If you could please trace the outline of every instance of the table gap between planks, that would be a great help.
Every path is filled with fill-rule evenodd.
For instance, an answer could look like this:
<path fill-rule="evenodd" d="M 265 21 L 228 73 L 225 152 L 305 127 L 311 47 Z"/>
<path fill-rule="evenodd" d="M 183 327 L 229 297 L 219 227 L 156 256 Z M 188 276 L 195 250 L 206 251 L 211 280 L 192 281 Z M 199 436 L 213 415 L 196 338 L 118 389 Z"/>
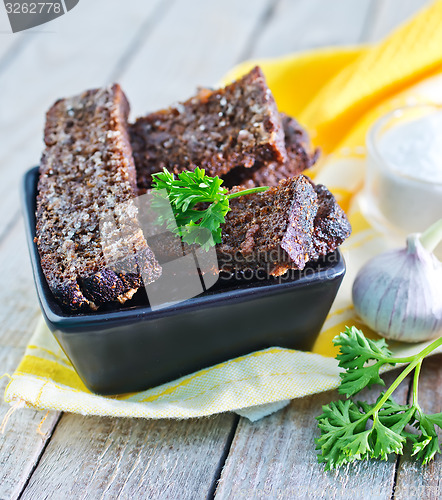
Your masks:
<path fill-rule="evenodd" d="M 1 30 L 4 19 L 0 17 L 0 114 L 1 158 L 0 208 L 4 214 L 0 222 L 0 322 L 0 372 L 13 372 L 40 315 L 23 232 L 18 193 L 20 180 L 25 170 L 38 162 L 42 146 L 41 139 L 45 111 L 56 98 L 119 80 L 131 100 L 133 117 L 191 95 L 197 85 L 215 85 L 226 71 L 245 58 L 271 57 L 327 45 L 350 45 L 379 39 L 428 2 L 421 0 L 336 0 L 165 0 L 133 1 L 99 0 L 81 3 L 67 15 L 47 25 L 13 36 Z M 287 408 L 254 424 L 231 413 L 188 421 L 153 421 L 91 417 L 49 411 L 42 424 L 44 413 L 25 409 L 13 413 L 0 440 L 0 499 L 127 498 L 181 499 L 286 498 L 441 498 L 441 459 L 424 470 L 406 458 L 379 463 L 359 464 L 327 475 L 317 463 L 312 439 L 317 433 L 314 418 L 324 404 L 337 396 L 331 392 L 293 401 Z M 434 393 L 442 376 L 439 357 L 426 362 L 422 375 L 421 403 L 430 410 L 440 411 L 440 393 Z M 8 405 L 0 403 L 0 421 L 7 414 Z M 406 385 L 397 396 L 404 403 L 408 396 Z M 8 381 L 2 379 L 2 391 Z"/>

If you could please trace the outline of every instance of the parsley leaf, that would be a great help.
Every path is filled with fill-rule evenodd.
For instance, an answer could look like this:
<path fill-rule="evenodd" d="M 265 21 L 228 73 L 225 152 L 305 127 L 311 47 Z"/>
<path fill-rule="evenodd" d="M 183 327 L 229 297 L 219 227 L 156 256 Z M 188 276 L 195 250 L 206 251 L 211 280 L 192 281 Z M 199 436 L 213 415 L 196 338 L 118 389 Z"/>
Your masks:
<path fill-rule="evenodd" d="M 388 362 L 392 355 L 384 339 L 375 341 L 366 338 L 360 330 L 353 326 L 352 328 L 346 327 L 345 331 L 333 339 L 333 344 L 340 347 L 340 353 L 336 357 L 339 361 L 339 366 L 346 369 L 351 369 L 362 368 L 367 361 L 372 360 L 384 361 Z"/>
<path fill-rule="evenodd" d="M 357 369 L 348 370 L 345 372 L 340 374 L 341 379 L 341 384 L 338 390 L 340 393 L 348 396 L 352 396 L 359 392 L 366 387 L 369 387 L 374 384 L 385 385 L 384 381 L 380 377 L 379 373 L 380 363 L 373 365 Z"/>
<path fill-rule="evenodd" d="M 347 329 L 333 340 L 335 345 L 339 346 L 340 351 L 337 357 L 340 367 L 346 370 L 341 376 L 340 393 L 352 396 L 362 389 L 375 383 L 385 385 L 379 374 L 379 368 L 384 364 L 409 363 L 386 391 L 381 393 L 375 403 L 360 401 L 356 402 L 351 399 L 336 401 L 324 406 L 322 415 L 317 418 L 321 436 L 315 439 L 317 451 L 319 450 L 318 461 L 325 464 L 326 471 L 357 460 L 373 458 L 386 460 L 391 453 L 402 454 L 407 441 L 412 443 L 412 454 L 425 465 L 434 458 L 435 454 L 441 452 L 435 426 L 442 428 L 442 413 L 430 415 L 422 411 L 417 400 L 417 386 L 422 360 L 431 352 L 442 344 L 442 338 L 438 339 L 414 356 L 407 358 L 394 358 L 384 340 L 374 341 L 366 338 L 361 331 L 353 327 Z M 413 382 L 413 400 L 411 404 L 401 405 L 392 400 L 391 395 L 409 373 L 415 371 Z M 415 434 L 408 431 L 406 426 L 414 426 L 421 434 Z"/>
<path fill-rule="evenodd" d="M 406 425 L 414 421 L 414 408 L 397 404 L 390 398 L 383 401 L 384 396 L 382 392 L 376 403 L 370 404 L 363 402 L 356 403 L 349 399 L 342 401 L 333 402 L 323 407 L 323 414 L 318 417 L 318 426 L 321 431 L 321 437 L 316 439 L 317 448 L 322 453 L 317 457 L 320 463 L 325 462 L 327 470 L 358 460 L 373 458 L 386 459 L 390 453 L 402 453 L 404 445 L 410 434 L 404 430 Z"/>
<path fill-rule="evenodd" d="M 415 426 L 421 431 L 421 435 L 414 440 L 412 451 L 412 456 L 416 456 L 424 464 L 426 464 L 432 460 L 436 453 L 441 453 L 436 430 L 435 425 L 441 427 L 442 421 L 442 414 L 427 415 L 422 412 L 419 407 L 416 418 L 417 418 Z"/>
<path fill-rule="evenodd" d="M 399 433 L 388 427 L 383 424 L 377 417 L 374 421 L 373 426 L 370 432 L 370 436 L 372 440 L 372 449 L 371 458 L 379 458 L 386 461 L 390 453 L 402 454 L 403 450 L 403 445 L 406 441 L 406 438 Z"/>
<path fill-rule="evenodd" d="M 354 327 L 348 328 L 333 340 L 334 345 L 340 346 L 340 352 L 336 357 L 339 361 L 339 366 L 347 370 L 339 375 L 342 380 L 339 388 L 339 392 L 348 396 L 352 396 L 359 392 L 365 387 L 369 387 L 374 384 L 385 385 L 379 374 L 379 370 L 382 365 L 387 363 L 391 363 L 391 353 L 388 348 L 384 339 L 375 341 L 366 338 L 361 331 Z M 365 366 L 365 364 L 372 360 L 376 360 L 375 364 Z"/>
<path fill-rule="evenodd" d="M 368 442 L 368 437 L 370 432 L 365 429 L 368 417 L 362 414 L 354 402 L 350 400 L 333 402 L 328 405 L 323 406 L 323 414 L 317 418 L 319 427 L 321 430 L 321 437 L 315 440 L 317 447 L 321 452 L 318 458 L 320 462 L 325 462 L 327 470 L 365 457 L 370 448 Z"/>
<path fill-rule="evenodd" d="M 164 168 L 163 172 L 153 174 L 153 189 L 158 192 L 152 205 L 159 215 L 157 223 L 165 223 L 168 229 L 181 237 L 183 242 L 190 245 L 197 244 L 207 250 L 212 246 L 221 243 L 221 226 L 225 221 L 225 217 L 230 209 L 229 200 L 236 197 L 267 190 L 269 187 L 259 187 L 240 191 L 228 195 L 228 190 L 222 186 L 223 180 L 218 177 L 212 177 L 205 175 L 205 170 L 197 167 L 194 171 L 183 171 L 176 176 Z M 174 218 L 168 217 L 167 210 L 169 203 L 172 209 Z"/>

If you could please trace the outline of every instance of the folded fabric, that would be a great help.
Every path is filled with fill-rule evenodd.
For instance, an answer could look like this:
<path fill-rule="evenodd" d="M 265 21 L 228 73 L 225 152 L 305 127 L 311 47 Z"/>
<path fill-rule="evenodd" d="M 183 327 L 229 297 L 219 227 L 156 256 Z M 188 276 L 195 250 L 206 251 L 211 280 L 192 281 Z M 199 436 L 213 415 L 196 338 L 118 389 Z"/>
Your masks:
<path fill-rule="evenodd" d="M 411 102 L 442 102 L 442 1 L 437 1 L 380 43 L 373 46 L 343 49 L 326 49 L 264 61 L 250 61 L 239 66 L 226 76 L 225 83 L 239 76 L 256 64 L 262 67 L 281 111 L 293 115 L 308 129 L 317 145 L 323 149 L 323 158 L 310 174 L 318 182 L 326 184 L 347 212 L 353 227 L 353 234 L 342 248 L 347 265 L 347 273 L 336 300 L 311 353 L 274 347 L 225 362 L 155 388 L 138 393 L 109 397 L 94 395 L 86 389 L 43 321 L 39 323 L 22 360 L 5 390 L 6 401 L 39 409 L 51 409 L 86 414 L 154 418 L 187 418 L 204 416 L 232 410 L 254 421 L 282 407 L 292 399 L 335 388 L 339 385 L 339 375 L 332 338 L 348 326 L 355 325 L 375 339 L 376 334 L 361 324 L 352 307 L 350 291 L 356 272 L 371 257 L 389 247 L 389 241 L 372 227 L 364 217 L 359 205 L 364 172 L 366 131 L 378 117 L 395 108 Z M 397 344 L 390 345 L 395 353 L 406 356 L 416 352 L 424 346 Z"/>

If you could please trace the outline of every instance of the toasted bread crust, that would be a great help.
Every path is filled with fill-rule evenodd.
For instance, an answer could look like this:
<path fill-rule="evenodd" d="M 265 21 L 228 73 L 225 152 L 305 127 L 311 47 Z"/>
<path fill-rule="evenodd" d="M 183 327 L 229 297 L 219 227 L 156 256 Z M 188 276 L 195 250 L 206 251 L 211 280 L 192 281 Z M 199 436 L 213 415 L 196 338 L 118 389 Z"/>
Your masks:
<path fill-rule="evenodd" d="M 241 79 L 219 90 L 202 89 L 196 96 L 171 108 L 154 113 L 138 119 L 129 129 L 137 172 L 139 187 L 144 190 L 150 188 L 152 180 L 152 174 L 165 168 L 176 173 L 186 170 L 194 170 L 197 166 L 205 169 L 209 176 L 224 175 L 239 164 L 248 169 L 257 163 L 285 162 L 287 158 L 281 121 L 272 95 L 266 84 L 262 71 L 257 66 Z"/>
<path fill-rule="evenodd" d="M 280 113 L 284 134 L 287 157 L 286 161 L 279 162 L 277 161 L 265 163 L 257 162 L 252 168 L 245 168 L 240 166 L 235 168 L 225 175 L 223 175 L 224 185 L 229 188 L 236 186 L 247 188 L 251 188 L 257 186 L 277 186 L 280 181 L 289 178 L 296 176 L 308 169 L 315 164 L 319 156 L 319 150 L 311 147 L 309 137 L 307 133 L 295 119 L 283 113 Z"/>
<path fill-rule="evenodd" d="M 143 284 L 141 275 L 147 283 L 154 280 L 161 274 L 161 268 L 147 244 L 137 222 L 136 210 L 131 207 L 131 199 L 137 194 L 136 173 L 127 131 L 128 102 L 119 85 L 113 87 L 87 91 L 78 96 L 57 101 L 48 111 L 44 137 L 46 148 L 41 159 L 36 212 L 36 241 L 41 258 L 41 265 L 50 288 L 56 297 L 71 311 L 95 309 L 105 303 L 117 301 L 123 302 Z M 103 221 L 107 218 L 115 223 L 108 228 L 107 238 L 103 236 Z M 118 237 L 119 231 L 125 236 L 120 241 Z"/>
<path fill-rule="evenodd" d="M 216 247 L 220 268 L 226 272 L 241 271 L 263 272 L 268 276 L 280 276 L 290 269 L 303 269 L 307 263 L 335 250 L 350 234 L 351 228 L 344 213 L 337 204 L 332 194 L 323 186 L 315 186 L 304 174 L 290 179 L 283 180 L 275 187 L 263 192 L 232 199 L 230 204 L 231 210 L 226 217 L 226 221 L 222 227 L 222 243 Z M 239 191 L 243 188 L 235 188 L 231 191 Z"/>

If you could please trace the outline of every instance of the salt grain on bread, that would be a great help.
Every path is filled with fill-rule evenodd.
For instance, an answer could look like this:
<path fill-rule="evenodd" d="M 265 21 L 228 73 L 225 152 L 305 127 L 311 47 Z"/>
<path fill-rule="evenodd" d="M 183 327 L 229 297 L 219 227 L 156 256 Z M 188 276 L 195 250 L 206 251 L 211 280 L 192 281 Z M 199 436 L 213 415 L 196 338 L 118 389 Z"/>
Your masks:
<path fill-rule="evenodd" d="M 311 147 L 310 140 L 307 133 L 295 119 L 280 112 L 280 117 L 284 133 L 285 146 L 287 153 L 287 157 L 285 161 L 262 162 L 256 162 L 254 166 L 250 168 L 246 168 L 242 166 L 237 166 L 225 175 L 222 176 L 224 180 L 224 186 L 231 188 L 235 186 L 240 186 L 246 188 L 252 188 L 258 186 L 276 186 L 281 180 L 296 176 L 304 171 L 314 165 L 319 155 L 319 150 Z"/>
<path fill-rule="evenodd" d="M 335 200 L 332 194 L 323 186 L 313 184 L 304 174 L 290 179 L 282 180 L 278 185 L 263 192 L 235 198 L 230 201 L 231 210 L 227 213 L 225 222 L 222 226 L 222 243 L 216 247 L 220 269 L 227 272 L 251 272 L 261 276 L 280 276 L 290 269 L 303 269 L 307 263 L 335 250 L 350 234 L 351 228 L 346 216 Z M 232 192 L 239 191 L 243 188 L 234 188 Z"/>
<path fill-rule="evenodd" d="M 153 173 L 162 171 L 164 167 L 175 174 L 187 170 L 194 170 L 196 166 L 205 169 L 207 176 L 222 176 L 238 165 L 248 168 L 273 162 L 284 163 L 287 157 L 281 120 L 273 97 L 260 68 L 256 67 L 238 81 L 215 91 L 203 89 L 194 97 L 167 109 L 139 118 L 129 129 L 140 189 L 147 189 L 151 187 Z"/>
<path fill-rule="evenodd" d="M 161 275 L 161 268 L 145 240 L 137 220 L 137 213 L 130 200 L 137 194 L 136 175 L 127 129 L 129 105 L 124 94 L 118 84 L 108 88 L 87 91 L 78 96 L 57 101 L 48 111 L 44 137 L 46 148 L 41 159 L 36 212 L 36 241 L 41 258 L 41 265 L 50 289 L 63 305 L 71 311 L 93 310 L 101 305 L 118 301 L 122 303 L 133 296 L 142 284 L 156 280 Z"/>

